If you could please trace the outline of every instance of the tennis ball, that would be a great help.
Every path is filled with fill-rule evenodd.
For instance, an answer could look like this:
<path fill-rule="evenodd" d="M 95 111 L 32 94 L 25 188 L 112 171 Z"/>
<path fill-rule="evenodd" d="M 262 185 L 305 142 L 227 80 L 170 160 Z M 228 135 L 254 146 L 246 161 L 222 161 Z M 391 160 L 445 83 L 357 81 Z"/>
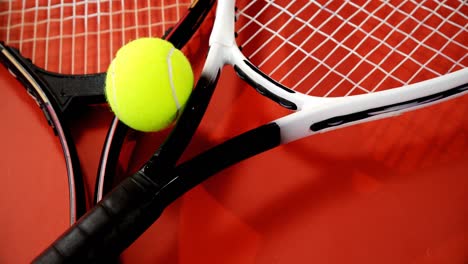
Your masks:
<path fill-rule="evenodd" d="M 120 120 L 133 129 L 146 132 L 159 131 L 169 126 L 177 117 L 188 99 L 193 87 L 194 78 L 190 63 L 180 50 L 176 49 L 170 42 L 157 38 L 141 38 L 131 42 L 120 48 L 108 69 L 106 77 L 105 92 L 108 103 L 115 114 Z"/>

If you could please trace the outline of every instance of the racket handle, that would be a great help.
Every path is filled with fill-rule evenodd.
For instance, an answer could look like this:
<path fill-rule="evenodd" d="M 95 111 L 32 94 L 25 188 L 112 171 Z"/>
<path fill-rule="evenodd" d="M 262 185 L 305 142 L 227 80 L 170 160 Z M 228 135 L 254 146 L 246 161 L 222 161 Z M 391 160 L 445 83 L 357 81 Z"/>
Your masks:
<path fill-rule="evenodd" d="M 104 263 L 110 259 L 115 259 L 126 248 L 142 234 L 160 215 L 165 207 L 162 203 L 163 199 L 156 199 L 159 193 L 160 187 L 150 179 L 140 172 L 126 179 L 90 211 L 71 227 L 50 246 L 41 253 L 32 263 Z"/>

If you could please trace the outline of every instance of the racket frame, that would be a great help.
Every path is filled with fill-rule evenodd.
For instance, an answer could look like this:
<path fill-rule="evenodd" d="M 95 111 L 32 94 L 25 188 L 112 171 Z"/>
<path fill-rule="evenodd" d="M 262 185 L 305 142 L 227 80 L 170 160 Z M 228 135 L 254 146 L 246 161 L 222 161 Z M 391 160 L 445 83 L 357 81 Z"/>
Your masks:
<path fill-rule="evenodd" d="M 404 112 L 414 110 L 466 94 L 468 87 L 468 68 L 466 68 L 424 81 L 406 85 L 401 87 L 370 93 L 340 97 L 325 97 L 309 96 L 293 90 L 277 82 L 264 73 L 246 58 L 236 43 L 235 22 L 235 0 L 227 0 L 218 2 L 213 29 L 209 42 L 210 48 L 204 70 L 209 75 L 213 75 L 221 70 L 224 65 L 229 65 L 233 66 L 238 75 L 261 94 L 267 97 L 288 109 L 298 111 L 274 121 L 281 127 L 282 144 L 303 138 L 319 132 L 324 132 L 356 124 L 380 119 L 398 115 Z"/>
<path fill-rule="evenodd" d="M 18 79 L 26 89 L 28 93 L 35 101 L 43 113 L 48 123 L 52 128 L 55 135 L 59 138 L 64 156 L 66 165 L 69 190 L 69 217 L 70 225 L 76 222 L 77 218 L 86 213 L 85 192 L 77 153 L 71 133 L 66 125 L 65 117 L 61 106 L 45 81 L 40 75 L 41 71 L 45 73 L 29 61 L 23 58 L 17 50 L 7 46 L 0 42 L 0 61 L 5 65 L 12 75 Z"/>

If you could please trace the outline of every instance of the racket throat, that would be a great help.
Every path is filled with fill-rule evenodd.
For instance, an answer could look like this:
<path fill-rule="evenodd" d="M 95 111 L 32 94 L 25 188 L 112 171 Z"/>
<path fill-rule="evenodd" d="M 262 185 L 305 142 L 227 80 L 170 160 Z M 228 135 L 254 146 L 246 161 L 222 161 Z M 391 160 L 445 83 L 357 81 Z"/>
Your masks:
<path fill-rule="evenodd" d="M 218 1 L 217 5 L 216 16 L 213 27 L 209 42 L 209 46 L 213 46 L 214 44 L 218 44 L 227 47 L 235 46 L 235 0 L 227 0 L 225 1 Z"/>
<path fill-rule="evenodd" d="M 257 82 L 242 70 L 238 65 L 234 65 L 234 69 L 239 77 L 246 82 L 251 86 L 259 93 L 264 96 L 277 103 L 283 107 L 292 110 L 296 110 L 298 109 L 296 104 L 271 92 L 263 86 Z"/>

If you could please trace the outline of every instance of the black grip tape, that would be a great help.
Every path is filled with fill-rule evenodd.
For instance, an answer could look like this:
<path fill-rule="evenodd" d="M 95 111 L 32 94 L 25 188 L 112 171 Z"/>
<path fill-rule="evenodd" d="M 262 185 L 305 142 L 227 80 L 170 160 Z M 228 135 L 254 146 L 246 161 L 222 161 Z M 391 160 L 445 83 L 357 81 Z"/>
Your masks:
<path fill-rule="evenodd" d="M 71 227 L 48 248 L 41 253 L 32 263 L 101 263 L 114 259 L 146 230 L 160 215 L 166 205 L 159 202 L 163 199 L 157 199 L 160 188 L 154 182 L 144 175 L 140 173 L 136 174 L 126 179 L 107 196 L 96 206 L 79 220 L 76 224 Z"/>

